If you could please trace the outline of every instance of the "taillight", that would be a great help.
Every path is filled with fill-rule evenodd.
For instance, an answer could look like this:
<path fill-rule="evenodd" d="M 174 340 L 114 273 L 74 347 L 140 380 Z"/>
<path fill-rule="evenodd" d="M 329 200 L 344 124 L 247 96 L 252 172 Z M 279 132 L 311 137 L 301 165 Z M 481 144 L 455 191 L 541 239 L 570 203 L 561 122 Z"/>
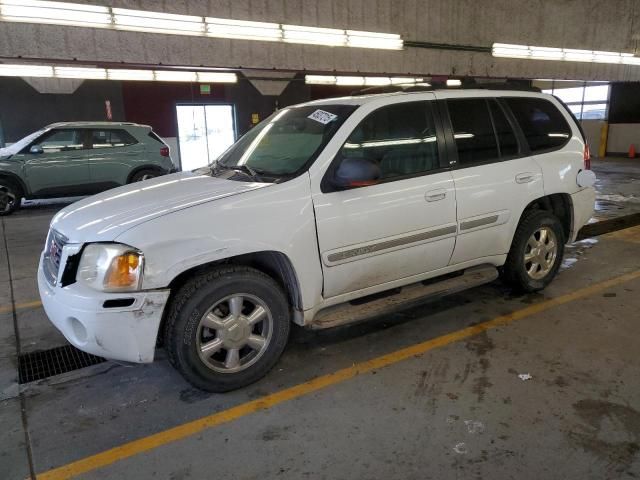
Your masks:
<path fill-rule="evenodd" d="M 164 157 L 169 157 L 170 153 L 169 152 L 169 147 L 167 146 L 162 146 L 160 150 L 160 155 Z"/>
<path fill-rule="evenodd" d="M 591 157 L 589 145 L 585 143 L 584 150 L 583 159 L 584 157 L 584 169 L 587 170 L 591 170 Z"/>

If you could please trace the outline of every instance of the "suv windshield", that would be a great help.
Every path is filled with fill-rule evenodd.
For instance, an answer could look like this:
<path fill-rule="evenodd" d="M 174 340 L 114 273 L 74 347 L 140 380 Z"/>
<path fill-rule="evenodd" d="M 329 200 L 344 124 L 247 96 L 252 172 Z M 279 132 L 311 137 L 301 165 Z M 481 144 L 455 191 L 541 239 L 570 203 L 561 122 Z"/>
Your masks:
<path fill-rule="evenodd" d="M 34 140 L 48 130 L 46 128 L 35 132 L 27 136 L 7 147 L 3 149 L 0 149 L 0 155 L 6 154 L 7 155 L 14 155 L 18 153 L 27 146 Z"/>
<path fill-rule="evenodd" d="M 288 108 L 276 112 L 246 134 L 219 157 L 214 167 L 241 170 L 251 175 L 273 177 L 276 181 L 284 177 L 292 177 L 304 171 L 314 160 L 342 124 L 357 107 L 348 105 L 319 105 Z"/>

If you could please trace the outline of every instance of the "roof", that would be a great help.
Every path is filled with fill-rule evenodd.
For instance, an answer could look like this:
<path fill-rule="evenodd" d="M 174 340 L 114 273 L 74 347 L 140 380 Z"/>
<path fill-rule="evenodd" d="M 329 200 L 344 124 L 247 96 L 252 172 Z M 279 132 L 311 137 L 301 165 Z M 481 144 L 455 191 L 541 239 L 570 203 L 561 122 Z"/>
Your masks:
<path fill-rule="evenodd" d="M 147 125 L 144 125 L 131 122 L 119 122 L 97 121 L 77 121 L 73 122 L 57 122 L 49 125 L 45 128 L 75 127 L 108 127 L 129 126 L 149 128 L 152 128 Z"/>
<path fill-rule="evenodd" d="M 550 95 L 530 90 L 514 89 L 458 88 L 432 88 L 413 91 L 396 91 L 381 93 L 375 93 L 367 94 L 365 89 L 364 93 L 355 92 L 350 96 L 331 98 L 306 102 L 297 106 L 310 106 L 333 105 L 337 104 L 346 105 L 355 105 L 359 106 L 367 103 L 386 98 L 394 98 L 410 96 L 423 96 L 426 94 L 445 94 L 449 99 L 451 96 L 468 97 L 485 97 L 508 96 L 533 96 L 537 97 Z"/>

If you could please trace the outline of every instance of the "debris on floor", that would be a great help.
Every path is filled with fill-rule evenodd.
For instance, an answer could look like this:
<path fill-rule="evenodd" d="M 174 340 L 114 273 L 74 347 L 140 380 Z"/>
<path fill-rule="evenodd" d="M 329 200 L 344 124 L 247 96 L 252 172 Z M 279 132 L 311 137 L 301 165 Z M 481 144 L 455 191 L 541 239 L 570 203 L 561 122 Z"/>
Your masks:
<path fill-rule="evenodd" d="M 458 453 L 459 454 L 466 454 L 467 452 L 467 448 L 465 443 L 463 442 L 456 444 L 453 448 L 454 452 Z"/>
<path fill-rule="evenodd" d="M 521 373 L 523 374 L 518 374 L 518 377 L 523 381 L 531 380 L 533 378 L 531 374 L 527 373 Z"/>
<path fill-rule="evenodd" d="M 464 422 L 467 427 L 469 433 L 472 434 L 476 434 L 484 432 L 485 428 L 483 423 L 479 421 L 471 420 L 465 420 Z"/>

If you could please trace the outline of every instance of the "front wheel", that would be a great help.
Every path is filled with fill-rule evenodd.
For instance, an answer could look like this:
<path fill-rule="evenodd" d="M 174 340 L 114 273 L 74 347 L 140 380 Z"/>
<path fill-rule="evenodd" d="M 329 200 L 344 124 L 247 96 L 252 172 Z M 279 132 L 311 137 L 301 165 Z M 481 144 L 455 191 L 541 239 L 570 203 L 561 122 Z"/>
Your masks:
<path fill-rule="evenodd" d="M 503 269 L 503 279 L 509 284 L 518 290 L 526 292 L 534 292 L 544 289 L 556 275 L 562 261 L 564 242 L 565 242 L 563 229 L 559 219 L 549 212 L 536 210 L 526 213 L 517 228 L 510 251 Z"/>
<path fill-rule="evenodd" d="M 151 179 L 156 177 L 160 175 L 158 171 L 150 169 L 145 169 L 135 173 L 131 178 L 130 183 L 138 182 Z"/>
<path fill-rule="evenodd" d="M 278 284 L 262 272 L 246 267 L 227 266 L 217 268 L 193 278 L 184 285 L 176 295 L 169 310 L 165 336 L 170 361 L 190 383 L 203 390 L 214 392 L 223 392 L 243 387 L 260 379 L 273 367 L 281 355 L 287 343 L 290 326 L 289 306 L 285 296 Z"/>
<path fill-rule="evenodd" d="M 22 196 L 21 190 L 13 181 L 2 178 L 0 178 L 0 216 L 13 213 L 20 208 Z"/>

